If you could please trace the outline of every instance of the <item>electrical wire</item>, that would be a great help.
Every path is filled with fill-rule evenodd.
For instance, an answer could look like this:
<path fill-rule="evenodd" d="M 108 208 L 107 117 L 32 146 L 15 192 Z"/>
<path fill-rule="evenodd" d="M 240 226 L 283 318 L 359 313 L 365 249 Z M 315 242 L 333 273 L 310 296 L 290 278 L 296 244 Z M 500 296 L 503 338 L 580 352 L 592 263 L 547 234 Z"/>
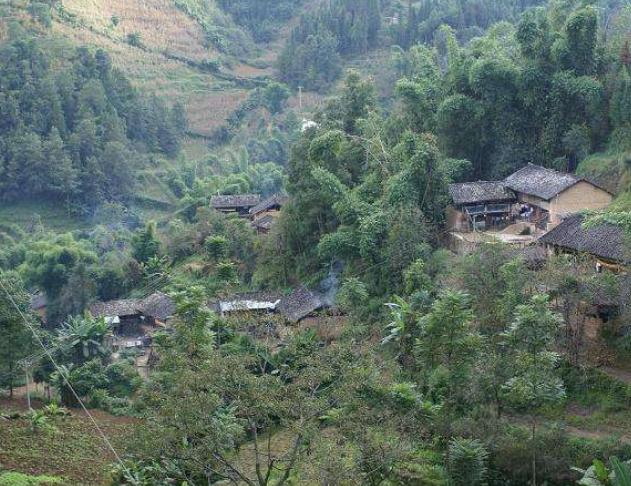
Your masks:
<path fill-rule="evenodd" d="M 127 475 L 131 478 L 130 472 L 118 453 L 115 449 L 105 433 L 98 424 L 85 405 L 71 384 L 67 376 L 58 364 L 50 352 L 46 347 L 41 338 L 30 323 L 23 312 L 15 301 L 13 297 L 4 284 L 2 279 L 4 272 L 0 269 L 0 286 L 13 306 L 19 314 L 26 326 L 32 334 L 37 342 L 42 348 L 44 352 L 62 378 L 65 384 L 72 393 L 75 398 L 84 412 L 89 418 L 103 440 L 107 447 L 113 454 L 115 458 Z"/>

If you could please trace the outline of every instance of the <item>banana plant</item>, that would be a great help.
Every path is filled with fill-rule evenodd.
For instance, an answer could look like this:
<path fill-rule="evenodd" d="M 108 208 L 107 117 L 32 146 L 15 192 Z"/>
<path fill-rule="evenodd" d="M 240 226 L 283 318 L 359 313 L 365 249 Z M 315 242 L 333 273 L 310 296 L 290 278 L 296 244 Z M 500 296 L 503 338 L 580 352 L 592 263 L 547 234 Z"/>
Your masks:
<path fill-rule="evenodd" d="M 614 456 L 610 460 L 610 468 L 602 461 L 595 459 L 590 467 L 585 470 L 577 468 L 572 469 L 584 475 L 577 483 L 582 486 L 631 486 L 631 461 L 623 462 Z"/>

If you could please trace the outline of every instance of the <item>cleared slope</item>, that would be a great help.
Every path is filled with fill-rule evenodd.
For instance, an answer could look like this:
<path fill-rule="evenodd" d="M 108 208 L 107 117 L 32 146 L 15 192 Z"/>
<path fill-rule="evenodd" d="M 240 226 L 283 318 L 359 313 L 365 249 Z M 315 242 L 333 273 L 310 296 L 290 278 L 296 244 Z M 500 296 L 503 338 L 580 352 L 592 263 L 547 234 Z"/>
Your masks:
<path fill-rule="evenodd" d="M 231 81 L 222 79 L 187 62 L 219 61 L 219 53 L 206 43 L 206 35 L 198 22 L 176 7 L 172 0 L 64 0 L 64 15 L 54 15 L 53 33 L 77 45 L 89 45 L 103 48 L 111 55 L 114 65 L 125 73 L 135 85 L 146 92 L 184 103 L 189 116 L 191 132 L 208 137 L 248 95 L 248 90 Z M 139 47 L 130 45 L 127 38 L 131 34 L 137 34 L 143 44 Z"/>

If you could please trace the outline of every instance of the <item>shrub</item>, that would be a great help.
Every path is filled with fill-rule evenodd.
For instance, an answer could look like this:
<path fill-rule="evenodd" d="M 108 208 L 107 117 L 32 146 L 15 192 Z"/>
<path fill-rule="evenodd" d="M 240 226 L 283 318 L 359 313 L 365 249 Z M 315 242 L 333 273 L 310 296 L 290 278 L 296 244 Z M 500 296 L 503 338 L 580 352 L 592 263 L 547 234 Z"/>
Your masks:
<path fill-rule="evenodd" d="M 127 43 L 132 46 L 140 48 L 144 47 L 140 34 L 136 32 L 132 32 L 134 33 L 129 33 L 127 36 Z"/>
<path fill-rule="evenodd" d="M 480 441 L 472 439 L 456 438 L 451 441 L 449 445 L 449 451 L 448 472 L 454 486 L 473 486 L 486 484 L 488 455 L 488 451 Z"/>

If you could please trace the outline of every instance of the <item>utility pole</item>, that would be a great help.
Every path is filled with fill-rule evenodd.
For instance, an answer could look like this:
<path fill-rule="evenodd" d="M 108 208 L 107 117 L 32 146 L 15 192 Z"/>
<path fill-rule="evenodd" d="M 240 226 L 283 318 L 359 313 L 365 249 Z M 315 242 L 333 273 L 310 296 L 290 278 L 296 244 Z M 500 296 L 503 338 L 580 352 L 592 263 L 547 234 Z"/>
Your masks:
<path fill-rule="evenodd" d="M 299 93 L 299 108 L 301 112 L 303 107 L 302 102 L 302 86 L 300 86 L 298 87 Z"/>
<path fill-rule="evenodd" d="M 26 388 L 27 398 L 28 408 L 30 412 L 32 409 L 31 402 L 31 398 L 29 384 L 30 378 L 29 373 L 29 369 L 25 368 Z"/>

